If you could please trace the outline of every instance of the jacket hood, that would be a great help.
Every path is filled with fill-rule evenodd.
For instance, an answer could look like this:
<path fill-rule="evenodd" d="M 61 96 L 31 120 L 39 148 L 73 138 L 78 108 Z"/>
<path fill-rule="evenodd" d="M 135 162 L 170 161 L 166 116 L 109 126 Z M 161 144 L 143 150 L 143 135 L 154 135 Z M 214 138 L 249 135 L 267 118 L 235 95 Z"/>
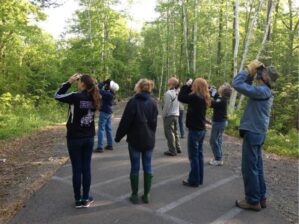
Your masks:
<path fill-rule="evenodd" d="M 141 100 L 147 100 L 152 96 L 148 93 L 146 92 L 143 92 L 135 94 L 134 98 Z"/>

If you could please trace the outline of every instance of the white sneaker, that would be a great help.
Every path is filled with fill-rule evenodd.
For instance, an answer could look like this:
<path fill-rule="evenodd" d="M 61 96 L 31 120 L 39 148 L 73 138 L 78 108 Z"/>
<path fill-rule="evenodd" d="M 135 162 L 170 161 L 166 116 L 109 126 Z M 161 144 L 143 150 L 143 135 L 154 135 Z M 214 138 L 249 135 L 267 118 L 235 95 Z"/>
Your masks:
<path fill-rule="evenodd" d="M 208 163 L 213 166 L 222 166 L 223 165 L 223 161 L 222 160 L 218 161 L 213 159 L 214 160 L 212 160 Z"/>

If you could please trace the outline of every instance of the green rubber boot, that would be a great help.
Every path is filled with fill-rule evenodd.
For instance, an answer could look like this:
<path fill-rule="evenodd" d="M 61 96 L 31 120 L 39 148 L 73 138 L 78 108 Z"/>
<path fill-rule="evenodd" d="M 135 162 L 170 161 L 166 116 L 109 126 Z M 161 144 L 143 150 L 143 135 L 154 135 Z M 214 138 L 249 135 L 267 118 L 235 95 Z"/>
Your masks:
<path fill-rule="evenodd" d="M 130 199 L 130 200 L 133 204 L 137 204 L 138 202 L 138 192 L 139 176 L 137 175 L 131 175 L 130 178 L 132 193 Z"/>
<path fill-rule="evenodd" d="M 148 173 L 144 173 L 144 193 L 142 197 L 142 201 L 147 204 L 148 202 L 149 204 L 149 195 L 151 188 L 153 175 Z"/>

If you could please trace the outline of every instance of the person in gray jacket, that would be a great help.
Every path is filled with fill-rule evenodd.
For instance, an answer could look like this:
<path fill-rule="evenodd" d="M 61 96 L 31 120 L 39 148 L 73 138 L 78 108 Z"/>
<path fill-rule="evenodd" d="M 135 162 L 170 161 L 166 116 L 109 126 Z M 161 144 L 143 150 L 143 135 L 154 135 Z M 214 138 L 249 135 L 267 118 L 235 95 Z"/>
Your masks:
<path fill-rule="evenodd" d="M 164 95 L 164 103 L 162 113 L 163 120 L 164 126 L 164 131 L 168 144 L 168 150 L 164 154 L 168 156 L 175 156 L 178 154 L 176 153 L 181 153 L 181 151 L 178 133 L 178 126 L 179 108 L 178 93 L 176 87 L 178 86 L 179 82 L 176 78 L 173 77 L 168 80 L 168 85 L 169 89 L 168 90 Z"/>
<path fill-rule="evenodd" d="M 240 124 L 240 134 L 243 139 L 242 150 L 242 173 L 245 190 L 245 199 L 239 200 L 236 201 L 236 206 L 244 209 L 248 209 L 258 211 L 262 208 L 266 208 L 266 186 L 264 178 L 262 152 L 262 146 L 265 140 L 270 118 L 271 109 L 273 102 L 272 88 L 278 77 L 278 74 L 275 68 L 271 66 L 265 67 L 261 62 L 254 60 L 248 65 L 246 69 L 240 72 L 234 79 L 232 84 L 235 90 L 249 98 L 243 115 Z M 252 85 L 253 80 L 256 75 L 256 85 Z"/>

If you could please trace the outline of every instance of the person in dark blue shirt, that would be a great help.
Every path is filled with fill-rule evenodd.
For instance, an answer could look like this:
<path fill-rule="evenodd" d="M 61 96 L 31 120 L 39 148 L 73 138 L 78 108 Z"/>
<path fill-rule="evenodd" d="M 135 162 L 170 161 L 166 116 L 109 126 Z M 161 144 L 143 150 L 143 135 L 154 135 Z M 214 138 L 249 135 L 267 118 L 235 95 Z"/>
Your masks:
<path fill-rule="evenodd" d="M 116 91 L 118 91 L 119 87 L 118 84 L 113 81 L 109 79 L 108 80 L 98 84 L 99 91 L 102 96 L 102 103 L 99 116 L 98 133 L 98 143 L 97 147 L 95 151 L 98 152 L 103 152 L 104 150 L 103 144 L 104 138 L 104 134 L 106 131 L 107 142 L 107 146 L 104 148 L 107 150 L 113 150 L 113 146 L 112 125 L 112 117 L 114 100 Z"/>

